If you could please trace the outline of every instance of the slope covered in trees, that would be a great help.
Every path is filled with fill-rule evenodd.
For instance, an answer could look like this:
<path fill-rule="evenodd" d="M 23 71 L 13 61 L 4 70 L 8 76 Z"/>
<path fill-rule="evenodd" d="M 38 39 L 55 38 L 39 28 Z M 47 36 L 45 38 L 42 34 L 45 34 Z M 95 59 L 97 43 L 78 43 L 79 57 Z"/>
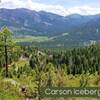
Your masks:
<path fill-rule="evenodd" d="M 44 87 L 48 86 L 65 87 L 92 87 L 94 86 L 99 87 L 100 85 L 100 45 L 93 45 L 88 47 L 69 49 L 59 49 L 61 48 L 51 49 L 35 48 L 31 46 L 19 46 L 15 43 L 13 42 L 11 36 L 12 38 L 11 31 L 6 27 L 5 27 L 1 29 L 0 34 L 0 99 L 5 100 L 22 100 L 28 98 L 32 98 L 32 100 L 68 100 L 71 98 L 56 98 L 50 97 L 52 98 L 46 98 L 41 95 L 41 88 Z M 84 100 L 84 98 L 80 98 L 80 100 Z M 73 99 L 77 100 L 77 97 Z M 91 100 L 88 97 L 87 100 Z"/>

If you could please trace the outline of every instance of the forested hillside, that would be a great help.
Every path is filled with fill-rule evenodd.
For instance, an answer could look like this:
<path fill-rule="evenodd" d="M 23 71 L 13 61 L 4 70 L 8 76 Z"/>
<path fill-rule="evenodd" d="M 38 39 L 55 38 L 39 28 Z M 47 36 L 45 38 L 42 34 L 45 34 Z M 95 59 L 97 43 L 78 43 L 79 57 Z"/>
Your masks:
<path fill-rule="evenodd" d="M 36 48 L 32 46 L 23 46 L 16 44 L 16 43 L 13 39 L 12 31 L 7 28 L 8 27 L 3 27 L 0 32 L 0 99 L 3 100 L 23 100 L 27 98 L 33 100 L 70 100 L 70 98 L 66 97 L 67 98 L 58 98 L 54 97 L 48 98 L 44 97 L 41 95 L 41 91 L 42 87 L 50 86 L 63 87 L 95 87 L 93 86 L 99 87 L 100 85 L 100 45 L 93 45 L 86 47 L 77 48 L 71 49 L 65 49 L 57 48 L 53 49 Z M 82 100 L 86 99 L 87 100 L 91 100 L 88 98 L 73 98 L 71 99 L 77 100 Z"/>
<path fill-rule="evenodd" d="M 0 8 L 0 28 L 4 26 L 5 25 L 9 27 L 14 33 L 13 35 L 15 38 L 17 42 L 25 44 L 26 43 L 28 44 L 35 43 L 38 48 L 39 46 L 47 48 L 47 47 L 51 48 L 58 47 L 77 47 L 90 45 L 93 41 L 94 42 L 100 43 L 99 36 L 100 38 L 100 24 L 99 22 L 100 18 L 100 14 L 95 15 L 91 15 L 83 16 L 85 15 L 74 14 L 66 16 L 63 16 L 47 12 L 43 11 L 39 11 L 39 12 L 32 10 L 22 8 L 16 9 L 6 9 L 2 8 L 1 10 Z M 35 39 L 37 41 L 34 41 L 34 37 Z M 20 39 L 21 37 L 22 41 Z M 40 42 L 39 40 L 40 38 Z"/>

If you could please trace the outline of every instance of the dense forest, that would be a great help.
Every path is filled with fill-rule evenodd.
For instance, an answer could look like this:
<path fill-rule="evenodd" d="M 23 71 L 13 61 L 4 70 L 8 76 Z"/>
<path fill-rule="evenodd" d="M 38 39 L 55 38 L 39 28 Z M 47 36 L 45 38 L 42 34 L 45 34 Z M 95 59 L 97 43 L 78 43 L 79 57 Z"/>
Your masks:
<path fill-rule="evenodd" d="M 93 45 L 85 47 L 68 49 L 63 49 L 57 48 L 51 49 L 39 48 L 32 46 L 21 46 L 14 41 L 13 36 L 13 32 L 6 27 L 3 27 L 0 32 L 0 100 L 27 100 L 24 98 L 31 98 L 28 100 L 69 100 L 70 98 L 50 98 L 46 98 L 41 95 L 41 88 L 44 87 L 48 86 L 65 87 L 65 86 L 70 87 L 85 87 L 89 86 L 92 87 L 94 86 L 99 87 L 100 85 L 100 45 Z M 77 98 L 71 99 L 74 100 L 84 100 L 84 98 L 77 99 Z M 89 100 L 91 99 L 85 98 Z"/>

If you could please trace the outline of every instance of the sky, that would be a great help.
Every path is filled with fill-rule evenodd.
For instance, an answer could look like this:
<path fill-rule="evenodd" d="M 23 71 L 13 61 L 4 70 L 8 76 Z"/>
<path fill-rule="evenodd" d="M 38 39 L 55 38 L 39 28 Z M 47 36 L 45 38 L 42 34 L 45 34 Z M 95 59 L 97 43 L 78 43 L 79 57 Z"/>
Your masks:
<path fill-rule="evenodd" d="M 77 14 L 86 15 L 90 15 L 99 14 L 100 12 L 100 0 L 1 0 L 0 4 L 0 8 L 7 8 L 11 9 L 20 8 L 26 8 L 32 10 L 40 11 L 43 10 L 49 12 L 50 12 L 64 16 L 72 14 L 76 14 L 77 12 Z"/>

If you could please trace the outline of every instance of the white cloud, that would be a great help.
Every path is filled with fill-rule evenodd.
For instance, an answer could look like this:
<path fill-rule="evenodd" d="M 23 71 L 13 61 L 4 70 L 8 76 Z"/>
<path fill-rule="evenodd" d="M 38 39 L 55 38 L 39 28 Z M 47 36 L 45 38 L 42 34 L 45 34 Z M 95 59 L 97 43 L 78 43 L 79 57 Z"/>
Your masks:
<path fill-rule="evenodd" d="M 57 5 L 47 5 L 39 3 L 33 2 L 31 1 L 33 0 L 3 0 L 1 4 L 0 3 L 0 8 L 7 8 L 11 9 L 16 8 L 28 8 L 29 9 L 38 11 L 43 10 L 48 12 L 52 12 L 58 14 L 64 15 L 66 12 L 65 8 L 63 6 Z"/>
<path fill-rule="evenodd" d="M 92 7 L 86 6 L 83 6 L 79 7 L 75 7 L 68 9 L 68 12 L 71 13 L 77 13 L 83 15 L 92 15 L 100 13 L 100 8 Z"/>
<path fill-rule="evenodd" d="M 0 4 L 0 8 L 7 8 L 11 9 L 18 8 L 28 8 L 29 9 L 38 11 L 43 10 L 49 12 L 55 13 L 61 15 L 65 15 L 63 16 L 71 14 L 76 13 L 84 15 L 91 15 L 100 13 L 100 8 L 95 8 L 87 6 L 75 7 L 74 7 L 67 9 L 64 7 L 60 5 L 48 5 L 35 2 L 34 2 L 31 0 L 1 0 L 2 2 Z"/>

